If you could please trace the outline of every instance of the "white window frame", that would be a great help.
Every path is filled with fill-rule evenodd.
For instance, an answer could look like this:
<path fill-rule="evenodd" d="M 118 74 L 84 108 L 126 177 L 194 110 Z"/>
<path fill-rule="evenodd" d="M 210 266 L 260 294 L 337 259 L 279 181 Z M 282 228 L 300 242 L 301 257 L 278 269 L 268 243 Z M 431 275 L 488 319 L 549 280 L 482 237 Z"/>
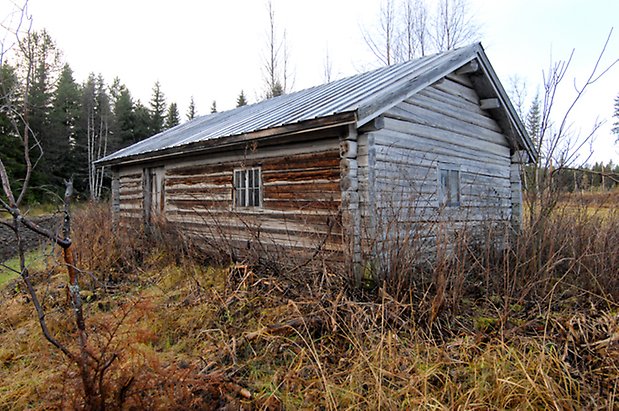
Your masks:
<path fill-rule="evenodd" d="M 461 203 L 461 191 L 460 170 L 458 166 L 446 164 L 440 164 L 437 169 L 438 201 L 439 207 L 459 207 Z"/>
<path fill-rule="evenodd" d="M 234 208 L 257 208 L 262 207 L 262 194 L 263 190 L 262 185 L 262 173 L 260 167 L 252 167 L 250 168 L 242 168 L 234 169 L 233 174 L 233 204 Z"/>

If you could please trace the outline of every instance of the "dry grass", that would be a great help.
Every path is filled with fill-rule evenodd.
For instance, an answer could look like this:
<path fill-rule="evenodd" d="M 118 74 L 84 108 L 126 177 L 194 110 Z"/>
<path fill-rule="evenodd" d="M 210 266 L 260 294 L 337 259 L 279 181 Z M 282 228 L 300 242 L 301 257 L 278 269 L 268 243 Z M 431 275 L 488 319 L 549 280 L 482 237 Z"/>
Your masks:
<path fill-rule="evenodd" d="M 236 409 L 615 409 L 619 384 L 618 250 L 619 216 L 606 211 L 603 219 L 589 209 L 580 212 L 571 205 L 569 211 L 559 211 L 543 226 L 526 227 L 522 235 L 499 250 L 469 240 L 454 249 L 458 251 L 432 267 L 411 267 L 397 275 L 423 278 L 404 291 L 386 281 L 362 292 L 349 287 L 341 274 L 326 267 L 313 271 L 308 268 L 290 275 L 278 276 L 242 265 L 218 268 L 200 265 L 199 251 L 170 233 L 158 243 L 137 234 L 112 235 L 104 209 L 83 210 L 75 219 L 81 263 L 85 271 L 87 314 L 94 349 L 117 353 L 118 357 L 106 377 L 110 407 L 216 409 L 224 405 Z M 12 287 L 5 287 L 0 305 L 0 408 L 40 409 L 80 407 L 80 385 L 74 368 L 42 339 L 24 294 Z M 52 264 L 36 276 L 37 288 L 44 298 L 53 331 L 70 342 L 72 327 L 63 317 L 68 306 L 62 286 L 64 278 Z"/>

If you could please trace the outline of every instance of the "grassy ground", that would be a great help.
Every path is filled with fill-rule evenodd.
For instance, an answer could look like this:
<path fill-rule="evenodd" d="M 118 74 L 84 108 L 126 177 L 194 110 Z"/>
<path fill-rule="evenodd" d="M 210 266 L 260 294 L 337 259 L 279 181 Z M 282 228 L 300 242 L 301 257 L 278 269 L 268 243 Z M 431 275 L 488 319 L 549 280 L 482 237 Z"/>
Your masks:
<path fill-rule="evenodd" d="M 497 255 L 486 249 L 470 249 L 457 255 L 455 263 L 443 262 L 442 269 L 423 273 L 431 281 L 413 283 L 411 288 L 399 293 L 389 284 L 362 291 L 349 287 L 344 273 L 320 265 L 300 272 L 273 271 L 273 265 L 224 265 L 217 268 L 197 260 L 191 249 L 169 239 L 158 244 L 125 241 L 138 235 L 111 236 L 104 211 L 90 211 L 75 218 L 82 277 L 92 353 L 113 353 L 116 358 L 105 377 L 109 408 L 164 409 L 241 409 L 616 409 L 619 389 L 619 315 L 617 277 L 619 219 L 616 214 L 599 219 L 594 214 L 566 212 L 545 226 L 543 237 L 536 230 L 524 231 L 521 242 Z M 42 338 L 29 301 L 19 287 L 4 287 L 0 306 L 0 409 L 72 408 L 81 406 L 81 390 L 76 368 Z M 64 285 L 66 278 L 60 266 L 50 261 L 35 272 L 35 283 L 48 311 L 49 328 L 65 343 L 75 349 L 74 330 Z"/>
<path fill-rule="evenodd" d="M 27 253 L 26 256 L 26 263 L 30 270 L 36 271 L 40 271 L 44 269 L 46 265 L 46 260 L 50 251 L 48 247 L 43 249 L 36 249 Z M 16 279 L 18 276 L 17 272 L 19 272 L 19 260 L 17 256 L 4 262 L 0 266 L 0 287 L 1 287 L 12 280 Z"/>
<path fill-rule="evenodd" d="M 2 267 L 0 267 L 0 288 L 8 282 L 16 278 L 17 278 L 17 274 L 16 274 L 12 271 Z"/>

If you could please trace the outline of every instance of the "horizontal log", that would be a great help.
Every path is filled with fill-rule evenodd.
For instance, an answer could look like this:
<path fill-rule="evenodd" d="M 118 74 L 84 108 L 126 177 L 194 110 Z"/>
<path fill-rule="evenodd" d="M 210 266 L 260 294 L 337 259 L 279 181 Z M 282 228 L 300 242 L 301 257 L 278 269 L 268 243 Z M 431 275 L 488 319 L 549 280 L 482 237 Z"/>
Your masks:
<path fill-rule="evenodd" d="M 215 208 L 226 209 L 230 208 L 232 204 L 230 200 L 219 200 L 197 199 L 170 199 L 166 201 L 166 207 L 169 203 L 170 206 L 178 208 L 187 209 L 201 208 L 206 209 Z"/>
<path fill-rule="evenodd" d="M 271 244 L 289 247 L 314 249 L 324 244 L 326 249 L 335 250 L 341 249 L 342 237 L 339 235 L 329 235 L 301 233 L 259 231 L 259 230 L 246 227 L 204 226 L 181 222 L 176 224 L 183 228 L 183 232 L 191 236 L 199 236 L 206 237 L 216 242 L 237 241 L 243 241 L 253 243 L 250 247 L 260 249 L 262 244 L 265 246 Z"/>
<path fill-rule="evenodd" d="M 136 179 L 141 180 L 142 176 L 142 173 L 130 173 L 128 174 L 120 174 L 119 177 L 121 181 L 124 180 Z"/>
<path fill-rule="evenodd" d="M 455 150 L 465 151 L 463 150 L 477 151 L 481 156 L 485 153 L 500 158 L 510 158 L 510 149 L 504 138 L 502 142 L 492 142 L 467 135 L 454 131 L 439 128 L 429 125 L 414 123 L 392 118 L 386 118 L 386 129 L 418 137 L 414 143 L 421 143 L 420 138 L 427 138 L 426 144 L 431 144 L 436 141 L 451 144 Z"/>
<path fill-rule="evenodd" d="M 461 172 L 500 178 L 505 179 L 509 178 L 508 171 L 504 165 L 498 165 L 460 157 L 455 159 L 442 154 L 420 153 L 416 153 L 409 150 L 391 146 L 383 148 L 378 146 L 379 150 L 374 167 L 370 171 L 377 175 L 383 170 L 387 170 L 388 173 L 393 173 L 392 177 L 397 178 L 404 176 L 412 169 L 413 174 L 415 168 L 428 170 L 427 175 L 435 174 L 439 164 L 444 162 L 449 163 L 457 162 Z M 393 150 L 400 150 L 403 154 L 399 155 Z M 419 174 L 425 174 L 419 170 Z M 434 160 L 430 157 L 434 155 Z"/>
<path fill-rule="evenodd" d="M 263 205 L 265 209 L 266 208 L 277 210 L 281 209 L 288 210 L 305 210 L 310 209 L 333 210 L 338 210 L 340 206 L 340 201 L 335 200 L 333 201 L 314 201 L 292 200 L 288 201 L 282 200 L 274 200 L 264 199 Z"/>
<path fill-rule="evenodd" d="M 445 92 L 457 98 L 466 100 L 477 105 L 479 104 L 479 97 L 468 77 L 460 76 L 456 78 L 448 76 L 445 81 L 435 84 L 430 88 Z"/>
<path fill-rule="evenodd" d="M 262 166 L 263 172 L 274 170 L 274 171 L 295 170 L 302 170 L 310 168 L 337 168 L 340 160 L 339 151 L 333 150 L 324 152 L 305 155 L 300 155 L 286 156 L 270 161 L 264 161 Z"/>
<path fill-rule="evenodd" d="M 186 197 L 200 199 L 205 199 L 217 197 L 224 195 L 231 196 L 233 189 L 232 185 L 228 185 L 224 186 L 198 187 L 189 188 L 176 186 L 172 187 L 166 187 L 165 192 L 165 196 L 171 198 L 177 198 Z"/>
<path fill-rule="evenodd" d="M 262 173 L 263 181 L 264 183 L 279 182 L 283 182 L 321 180 L 339 181 L 340 173 L 339 168 L 330 168 L 328 169 L 300 170 L 293 170 L 284 172 Z"/>
<path fill-rule="evenodd" d="M 480 103 L 475 92 L 473 92 L 473 99 L 465 98 L 460 95 L 455 95 L 440 88 L 430 87 L 421 91 L 419 94 L 424 95 L 437 100 L 454 106 L 461 110 L 469 111 L 475 115 L 483 116 L 490 119 L 492 117 L 486 112 L 480 109 Z"/>
<path fill-rule="evenodd" d="M 278 181 L 266 183 L 262 183 L 265 190 L 273 190 L 295 192 L 302 192 L 306 191 L 313 192 L 339 192 L 339 183 L 336 181 L 324 179 L 325 180 L 297 181 L 290 182 L 284 181 Z"/>
<path fill-rule="evenodd" d="M 188 186 L 197 185 L 231 185 L 233 181 L 233 175 L 232 170 L 220 173 L 187 176 L 167 175 L 165 181 L 166 187 L 178 185 Z"/>
<path fill-rule="evenodd" d="M 174 216 L 179 219 L 192 219 L 212 223 L 220 220 L 233 218 L 245 221 L 255 219 L 275 220 L 285 224 L 300 224 L 339 227 L 341 218 L 338 213 L 332 213 L 319 210 L 307 210 L 302 213 L 297 211 L 287 212 L 280 210 L 254 209 L 236 209 L 232 210 L 212 209 L 181 209 L 170 206 L 166 210 L 166 215 Z"/>
<path fill-rule="evenodd" d="M 465 75 L 460 75 L 454 72 L 453 72 L 445 76 L 445 81 L 441 82 L 444 83 L 453 83 L 464 86 L 468 88 L 473 88 L 473 84 L 469 76 Z"/>
<path fill-rule="evenodd" d="M 420 107 L 428 109 L 434 112 L 440 113 L 448 118 L 454 118 L 469 122 L 474 125 L 497 132 L 501 132 L 500 128 L 495 120 L 484 115 L 470 115 L 475 113 L 468 110 L 459 109 L 458 106 L 440 101 L 428 95 L 417 94 L 405 101 L 408 103 Z"/>
<path fill-rule="evenodd" d="M 407 105 L 405 102 L 389 110 L 385 117 L 387 117 L 415 124 L 426 126 L 436 130 L 443 130 L 475 139 L 504 146 L 509 147 L 506 137 L 502 134 L 487 129 L 483 129 L 456 119 L 450 119 L 428 110 L 424 114 L 423 109 Z"/>
<path fill-rule="evenodd" d="M 339 190 L 337 192 L 303 191 L 282 191 L 266 189 L 263 197 L 264 201 L 278 200 L 311 201 L 331 201 L 338 200 L 341 194 Z"/>
<path fill-rule="evenodd" d="M 341 225 L 315 224 L 308 225 L 302 222 L 252 217 L 247 217 L 241 218 L 235 215 L 221 216 L 212 216 L 209 218 L 204 218 L 194 215 L 184 215 L 176 213 L 166 213 L 167 222 L 183 224 L 190 224 L 197 229 L 213 231 L 222 230 L 236 230 L 238 231 L 249 230 L 256 234 L 259 233 L 287 233 L 291 235 L 299 235 L 309 237 L 327 235 L 337 236 L 341 235 Z"/>
<path fill-rule="evenodd" d="M 212 174 L 232 172 L 231 171 L 234 167 L 240 165 L 238 161 L 237 163 L 226 163 L 204 164 L 194 164 L 186 166 L 178 166 L 176 167 L 172 166 L 166 169 L 166 177 L 185 176 L 194 176 Z"/>

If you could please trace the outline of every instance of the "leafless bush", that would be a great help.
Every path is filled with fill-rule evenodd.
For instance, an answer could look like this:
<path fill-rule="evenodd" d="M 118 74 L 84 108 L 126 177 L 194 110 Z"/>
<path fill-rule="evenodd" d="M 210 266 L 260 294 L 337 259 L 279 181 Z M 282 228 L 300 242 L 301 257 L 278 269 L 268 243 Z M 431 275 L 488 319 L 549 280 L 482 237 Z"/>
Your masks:
<path fill-rule="evenodd" d="M 318 286 L 326 281 L 332 281 L 334 277 L 333 273 L 342 267 L 342 256 L 341 247 L 337 242 L 341 237 L 342 230 L 339 213 L 318 217 L 303 213 L 287 217 L 282 213 L 280 227 L 276 229 L 262 227 L 262 222 L 259 215 L 246 214 L 237 210 L 212 210 L 206 207 L 195 208 L 191 218 L 193 222 L 180 222 L 171 221 L 164 224 L 167 228 L 167 232 L 176 231 L 185 247 L 194 258 L 205 263 L 219 265 L 233 265 L 237 263 L 247 265 L 260 272 L 286 277 L 299 283 L 314 282 Z M 327 232 L 317 232 L 312 225 L 312 219 L 319 218 L 327 222 Z M 300 235 L 299 226 L 305 231 Z"/>

